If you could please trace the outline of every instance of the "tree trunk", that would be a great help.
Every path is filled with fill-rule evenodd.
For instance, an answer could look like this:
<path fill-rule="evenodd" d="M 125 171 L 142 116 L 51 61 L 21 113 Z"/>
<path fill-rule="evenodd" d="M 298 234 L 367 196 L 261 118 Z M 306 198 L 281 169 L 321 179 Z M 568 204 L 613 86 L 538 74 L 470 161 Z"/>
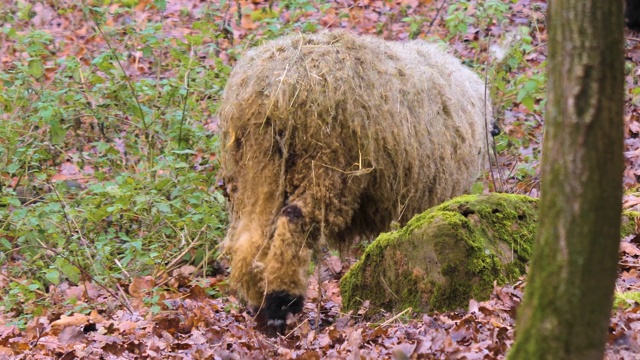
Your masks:
<path fill-rule="evenodd" d="M 623 1 L 550 0 L 548 12 L 549 26 L 548 94 L 542 168 L 543 178 L 538 231 L 524 301 L 519 310 L 515 344 L 509 354 L 509 359 L 602 359 L 604 350 L 616 276 L 621 210 L 623 155 Z"/>

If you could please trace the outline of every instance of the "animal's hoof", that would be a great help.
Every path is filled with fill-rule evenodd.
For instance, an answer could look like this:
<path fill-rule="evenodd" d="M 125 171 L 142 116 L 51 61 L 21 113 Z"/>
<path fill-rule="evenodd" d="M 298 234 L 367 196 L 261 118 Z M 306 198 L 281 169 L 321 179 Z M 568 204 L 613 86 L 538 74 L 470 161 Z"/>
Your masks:
<path fill-rule="evenodd" d="M 258 313 L 256 317 L 258 328 L 269 336 L 275 336 L 279 334 L 284 334 L 287 326 L 286 319 L 289 314 L 296 314 L 302 310 L 304 300 L 302 296 L 294 296 L 284 291 L 277 291 L 267 294 L 263 307 L 259 309 Z"/>

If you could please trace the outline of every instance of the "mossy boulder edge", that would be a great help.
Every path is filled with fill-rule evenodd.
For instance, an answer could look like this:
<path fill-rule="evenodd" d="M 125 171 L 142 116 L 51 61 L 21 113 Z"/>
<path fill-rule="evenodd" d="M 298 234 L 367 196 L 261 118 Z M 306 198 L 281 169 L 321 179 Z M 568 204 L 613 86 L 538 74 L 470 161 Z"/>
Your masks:
<path fill-rule="evenodd" d="M 487 300 L 491 293 L 494 281 L 500 284 L 515 280 L 525 273 L 525 267 L 531 256 L 537 220 L 537 199 L 526 196 L 494 193 L 487 195 L 465 195 L 453 199 L 417 215 L 399 230 L 381 234 L 365 251 L 364 255 L 347 273 L 341 280 L 341 287 L 343 307 L 346 311 L 359 308 L 364 300 L 369 300 L 371 310 L 402 310 L 410 307 L 418 311 L 444 311 L 467 307 L 469 299 Z"/>

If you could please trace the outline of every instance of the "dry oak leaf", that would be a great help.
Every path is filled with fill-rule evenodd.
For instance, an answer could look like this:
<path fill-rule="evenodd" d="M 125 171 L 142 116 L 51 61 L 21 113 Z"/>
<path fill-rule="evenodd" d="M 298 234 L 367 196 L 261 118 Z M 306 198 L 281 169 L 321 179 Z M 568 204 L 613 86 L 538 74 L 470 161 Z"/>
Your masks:
<path fill-rule="evenodd" d="M 137 299 L 144 299 L 147 295 L 155 286 L 155 281 L 153 277 L 149 276 L 134 278 L 129 286 L 129 294 L 133 297 Z"/>
<path fill-rule="evenodd" d="M 90 321 L 89 317 L 83 314 L 78 313 L 74 313 L 72 316 L 61 315 L 60 319 L 55 321 L 51 323 L 51 329 L 61 329 L 70 326 L 76 326 L 85 325 L 89 323 Z"/>
<path fill-rule="evenodd" d="M 80 327 L 67 327 L 61 331 L 58 337 L 58 341 L 62 344 L 71 344 L 85 341 L 86 337 L 83 331 Z"/>
<path fill-rule="evenodd" d="M 639 256 L 640 254 L 640 249 L 638 249 L 638 247 L 633 244 L 626 242 L 621 242 L 620 245 L 620 250 L 632 256 Z"/>

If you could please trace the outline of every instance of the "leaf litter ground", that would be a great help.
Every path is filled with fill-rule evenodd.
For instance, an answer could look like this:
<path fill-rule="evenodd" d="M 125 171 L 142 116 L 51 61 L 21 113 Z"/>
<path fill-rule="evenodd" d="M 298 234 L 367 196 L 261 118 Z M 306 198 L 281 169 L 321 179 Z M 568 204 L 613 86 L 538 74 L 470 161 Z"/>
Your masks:
<path fill-rule="evenodd" d="M 224 275 L 201 277 L 192 266 L 184 266 L 165 278 L 137 277 L 115 289 L 108 289 L 93 281 L 52 286 L 47 294 L 51 307 L 41 310 L 22 328 L 11 324 L 11 312 L 0 312 L 0 357 L 21 359 L 76 358 L 115 359 L 139 358 L 192 359 L 293 358 L 297 359 L 356 358 L 494 359 L 504 357 L 513 340 L 516 309 L 523 296 L 524 280 L 502 287 L 496 286 L 489 302 L 470 301 L 469 310 L 426 315 L 414 313 L 410 310 L 364 319 L 367 303 L 358 312 L 342 313 L 338 279 L 349 265 L 334 257 L 329 257 L 312 278 L 303 313 L 294 318 L 286 337 L 269 338 L 254 330 L 254 319 L 228 291 Z M 421 0 L 359 1 L 335 1 L 321 11 L 281 11 L 278 21 L 310 21 L 323 28 L 341 27 L 390 39 L 405 40 L 416 34 L 446 38 L 449 31 L 445 23 L 447 8 L 442 1 Z M 513 105 L 497 115 L 502 129 L 512 137 L 527 140 L 516 154 L 501 153 L 494 172 L 500 174 L 497 184 L 487 179 L 484 187 L 538 195 L 538 157 L 528 156 L 540 152 L 543 117 L 513 99 Z M 507 22 L 489 25 L 484 31 L 470 26 L 463 35 L 451 37 L 450 44 L 458 56 L 477 62 L 487 61 L 489 46 L 474 47 L 485 32 L 497 37 L 516 30 L 518 26 L 535 24 L 533 43 L 526 60 L 533 68 L 546 59 L 545 1 L 522 0 L 510 5 Z M 105 48 L 106 44 L 79 9 L 59 15 L 53 6 L 38 2 L 30 9 L 34 13 L 31 19 L 16 23 L 19 32 L 35 28 L 46 32 L 65 45 L 57 51 L 59 56 L 74 55 L 79 58 Z M 107 27 L 127 22 L 163 21 L 163 35 L 182 39 L 196 32 L 191 25 L 203 14 L 204 2 L 191 0 L 169 1 L 163 14 L 148 9 L 149 1 L 142 0 L 128 15 L 108 17 Z M 629 90 L 625 114 L 625 210 L 640 211 L 640 191 L 636 188 L 640 171 L 640 109 L 638 96 Z M 640 306 L 636 300 L 613 309 L 606 355 L 608 359 L 637 359 L 640 353 Z M 247 11 L 268 8 L 270 2 L 244 1 L 239 4 L 232 2 L 217 19 L 228 36 L 217 41 L 218 57 L 226 63 L 232 62 L 229 52 L 233 45 L 265 31 Z M 615 287 L 618 292 L 640 291 L 640 241 L 637 236 L 629 236 L 621 241 L 619 276 Z M 157 76 L 149 58 L 141 53 L 129 58 L 126 68 L 133 79 Z M 65 163 L 51 181 L 82 179 L 86 183 L 92 182 L 90 164 L 81 170 L 71 163 Z M 635 64 L 640 60 L 640 34 L 627 32 L 627 61 Z M 11 41 L 5 37 L 0 44 L 0 67 L 4 68 L 25 55 L 11 52 Z M 11 279 L 6 268 L 17 264 L 6 263 L 0 271 L 0 286 L 6 286 Z M 628 89 L 636 88 L 638 75 L 635 65 L 627 78 Z M 56 63 L 45 64 L 44 81 L 50 81 L 55 74 Z M 524 163 L 533 170 L 521 177 L 514 170 Z M 215 132 L 217 122 L 212 114 L 207 127 Z M 471 2 L 467 13 L 473 17 L 475 3 Z M 304 2 L 318 9 L 323 3 Z M 409 19 L 427 19 L 417 25 Z M 204 292 L 211 288 L 219 290 L 214 294 Z M 110 11 L 118 11 L 118 5 L 111 5 Z M 148 301 L 150 296 L 156 296 L 154 303 Z M 176 76 L 167 70 L 164 76 Z"/>

